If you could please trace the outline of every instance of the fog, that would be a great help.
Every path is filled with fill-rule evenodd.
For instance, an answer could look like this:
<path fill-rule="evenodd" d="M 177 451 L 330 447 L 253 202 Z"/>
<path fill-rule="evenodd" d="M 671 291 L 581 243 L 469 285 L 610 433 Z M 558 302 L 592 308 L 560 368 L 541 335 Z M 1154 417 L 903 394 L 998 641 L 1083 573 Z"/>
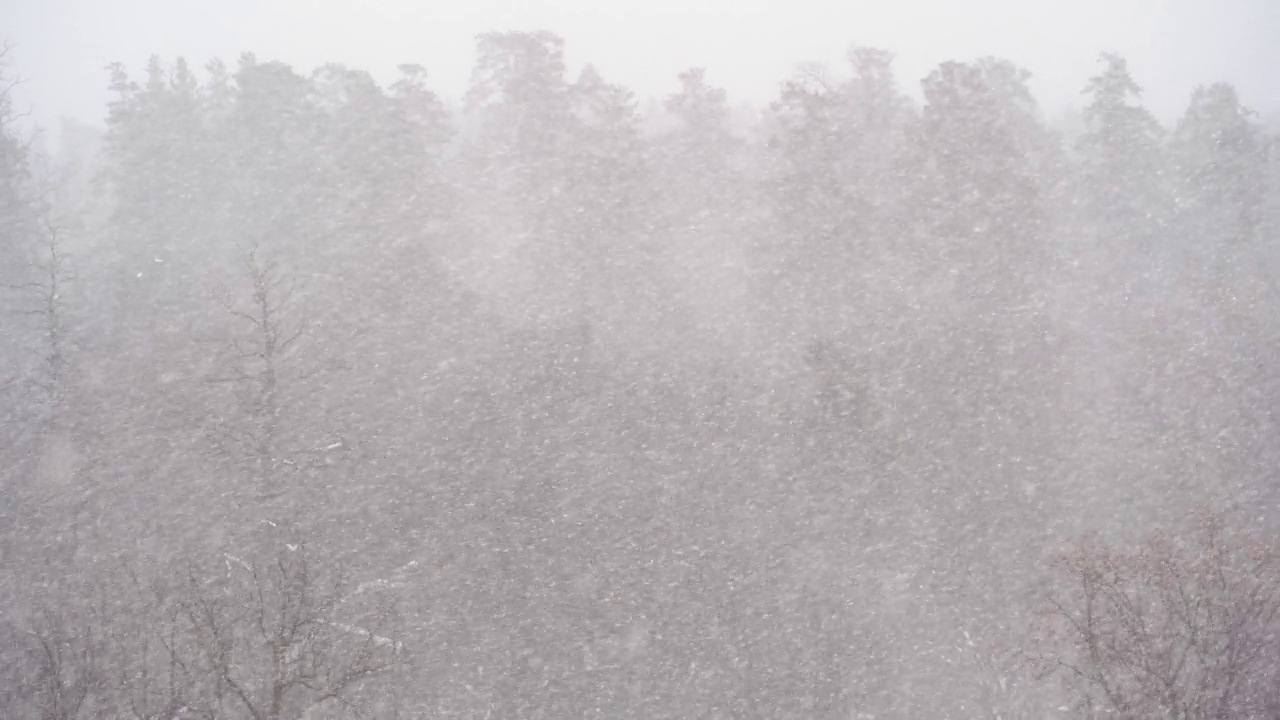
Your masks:
<path fill-rule="evenodd" d="M 1279 10 L 1272 3 L 971 3 L 823 6 L 816 3 L 477 4 L 229 3 L 202 6 L 132 1 L 6 6 L 0 79 L 0 716 L 19 718 L 1045 718 L 1280 718 L 1280 526 L 1277 325 L 1280 302 Z"/>
<path fill-rule="evenodd" d="M 151 54 L 187 57 L 197 69 L 210 57 L 234 58 L 246 50 L 291 63 L 304 72 L 324 63 L 338 62 L 365 70 L 384 82 L 393 82 L 397 65 L 413 61 L 429 71 L 433 91 L 454 98 L 466 91 L 474 49 L 472 37 L 485 31 L 551 29 L 566 40 L 566 59 L 574 72 L 586 62 L 643 98 L 659 98 L 677 89 L 676 74 L 690 67 L 710 67 L 733 101 L 766 105 L 796 64 L 811 61 L 838 63 L 851 43 L 893 50 L 904 91 L 919 98 L 918 80 L 943 61 L 989 55 L 1005 57 L 1034 72 L 1029 84 L 1049 116 L 1082 104 L 1080 92 L 1100 51 L 1122 53 L 1146 86 L 1145 105 L 1164 123 L 1176 121 L 1193 87 L 1227 79 L 1267 118 L 1280 115 L 1276 68 L 1280 66 L 1280 7 L 1267 0 L 1231 0 L 1221 3 L 1175 0 L 1017 2 L 1010 0 L 872 2 L 663 0 L 598 3 L 587 0 L 432 2 L 381 0 L 375 3 L 229 0 L 219 3 L 150 0 L 13 2 L 0 4 L 0 25 L 21 49 L 12 60 L 13 71 L 30 81 L 17 95 L 47 129 L 65 116 L 97 124 L 108 96 L 102 68 L 117 61 L 139 68 Z"/>

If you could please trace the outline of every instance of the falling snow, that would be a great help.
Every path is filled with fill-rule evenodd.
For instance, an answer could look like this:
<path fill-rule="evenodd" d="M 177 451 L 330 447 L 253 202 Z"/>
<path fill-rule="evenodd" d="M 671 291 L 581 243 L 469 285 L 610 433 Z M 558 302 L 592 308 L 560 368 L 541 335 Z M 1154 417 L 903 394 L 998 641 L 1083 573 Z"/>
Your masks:
<path fill-rule="evenodd" d="M 101 125 L 69 125 L 51 152 L 23 121 L 6 64 L 0 93 L 0 715 L 16 718 L 805 718 L 1276 717 L 1280 683 L 1276 573 L 1280 274 L 1280 136 L 1228 82 L 1197 87 L 1178 120 L 1162 123 L 1145 108 L 1140 76 L 1119 54 L 1100 54 L 1072 115 L 1045 112 L 1031 91 L 1034 68 L 991 57 L 943 62 L 922 77 L 903 77 L 890 51 L 854 45 L 842 64 L 798 66 L 768 102 L 749 107 L 717 85 L 717 67 L 679 72 L 663 97 L 639 96 L 591 65 L 570 65 L 559 35 L 522 30 L 478 35 L 467 92 L 437 94 L 430 69 L 406 63 L 389 83 L 343 63 L 304 67 L 249 53 L 219 61 L 156 55 L 143 65 L 112 64 Z"/>

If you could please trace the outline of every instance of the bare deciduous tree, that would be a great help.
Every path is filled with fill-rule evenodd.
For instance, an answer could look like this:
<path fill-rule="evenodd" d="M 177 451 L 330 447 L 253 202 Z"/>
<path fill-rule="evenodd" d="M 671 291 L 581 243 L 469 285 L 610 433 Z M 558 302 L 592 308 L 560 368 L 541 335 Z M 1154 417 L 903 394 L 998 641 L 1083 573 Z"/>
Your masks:
<path fill-rule="evenodd" d="M 240 391 L 245 417 L 224 424 L 224 433 L 233 438 L 245 450 L 263 494 L 277 492 L 276 479 L 286 459 L 281 448 L 281 416 L 288 402 L 284 387 L 293 379 L 287 377 L 286 362 L 305 334 L 305 325 L 292 319 L 295 283 L 284 277 L 276 263 L 260 259 L 259 247 L 254 246 L 245 253 L 244 267 L 251 284 L 250 301 L 247 308 L 241 309 L 228 301 L 224 303 L 225 310 L 245 327 L 245 331 L 230 338 L 230 355 L 224 369 L 212 381 L 232 384 Z"/>
<path fill-rule="evenodd" d="M 42 343 L 39 372 L 32 382 L 40 390 L 51 418 L 56 421 L 65 393 L 65 380 L 68 364 L 66 315 L 64 298 L 65 286 L 71 279 L 60 226 L 53 220 L 49 209 L 43 209 L 36 214 L 38 233 L 30 265 L 31 277 L 24 281 L 10 284 L 8 288 L 23 294 L 25 300 L 17 310 L 19 314 L 36 318 Z"/>
<path fill-rule="evenodd" d="M 287 479 L 301 471 L 313 470 L 334 462 L 335 457 L 349 449 L 345 439 L 308 431 L 309 425 L 290 421 L 290 414 L 314 387 L 310 382 L 331 365 L 311 358 L 310 323 L 298 300 L 297 283 L 275 260 L 264 259 L 261 249 L 255 245 L 243 253 L 243 269 L 249 285 L 248 302 L 239 304 L 225 297 L 220 304 L 239 329 L 225 341 L 225 358 L 210 382 L 231 387 L 235 394 L 237 407 L 231 414 L 220 417 L 215 432 L 219 445 L 248 465 L 263 499 L 276 498 L 288 493 Z"/>
<path fill-rule="evenodd" d="M 74 558 L 84 541 L 85 517 L 94 496 L 82 486 L 80 454 L 76 436 L 77 417 L 70 409 L 71 339 L 65 293 L 73 278 L 65 245 L 64 228 L 46 196 L 30 200 L 29 224 L 20 243 L 24 262 L 12 282 L 4 282 L 0 287 L 10 291 L 11 311 L 19 319 L 21 342 L 15 342 L 24 356 L 14 364 L 20 368 L 14 380 L 15 395 L 26 432 L 24 442 L 14 442 L 12 448 L 23 447 L 35 464 L 22 479 L 28 491 L 43 505 L 66 504 L 69 515 L 68 532 L 35 539 L 40 547 L 47 539 L 63 547 L 58 551 Z"/>
<path fill-rule="evenodd" d="M 145 589 L 139 579 L 113 585 L 108 601 L 75 618 L 49 613 L 28 628 L 10 628 L 0 696 L 7 717 L 69 720 L 104 717 L 161 720 L 200 718 L 207 720 L 300 720 L 321 713 L 343 717 L 364 717 L 369 706 L 396 701 L 398 690 L 375 682 L 392 680 L 407 658 L 400 642 L 389 637 L 392 614 L 387 607 L 348 589 L 341 580 L 325 581 L 308 562 L 304 547 L 287 548 L 269 562 L 252 562 L 227 554 L 215 565 L 189 568 L 186 577 L 175 582 L 157 581 Z"/>
<path fill-rule="evenodd" d="M 6 716 L 38 718 L 42 720 L 75 720 L 82 717 L 91 717 L 104 687 L 105 678 L 99 655 L 101 645 L 92 623 L 78 623 L 67 616 L 51 612 L 39 614 L 31 629 L 9 628 L 7 643 L 15 652 L 7 656 L 10 664 L 7 693 L 4 701 Z"/>
<path fill-rule="evenodd" d="M 192 705 L 212 717 L 241 716 L 259 720 L 283 720 L 304 717 L 311 709 L 327 704 L 354 709 L 366 682 L 390 672 L 401 659 L 400 643 L 382 635 L 389 613 L 367 613 L 368 627 L 347 616 L 342 583 L 323 589 L 319 578 L 314 576 L 303 549 L 287 549 L 271 563 L 261 564 L 227 556 L 225 576 L 213 582 L 191 576 L 178 608 L 191 640 L 190 655 L 182 660 L 184 666 L 202 668 L 211 681 L 201 705 Z"/>
<path fill-rule="evenodd" d="M 1056 560 L 1056 582 L 1044 615 L 1045 651 L 1036 658 L 1043 673 L 1060 678 L 1074 702 L 1074 708 L 1086 717 L 1162 718 L 1180 720 L 1277 717 L 1280 705 L 1280 558 L 1272 543 L 1228 526 L 1222 519 L 1205 513 L 1181 536 L 1162 531 L 1131 547 L 1116 547 L 1091 537 Z"/>

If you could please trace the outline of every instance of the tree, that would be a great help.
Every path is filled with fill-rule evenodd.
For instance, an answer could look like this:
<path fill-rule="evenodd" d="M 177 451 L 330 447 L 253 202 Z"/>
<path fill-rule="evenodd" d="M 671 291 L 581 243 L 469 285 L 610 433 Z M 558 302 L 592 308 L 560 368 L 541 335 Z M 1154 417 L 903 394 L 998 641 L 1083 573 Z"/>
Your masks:
<path fill-rule="evenodd" d="M 231 78 L 234 85 L 234 101 L 223 123 L 214 127 L 213 137 L 223 144 L 223 156 L 214 161 L 223 181 L 212 190 L 222 221 L 217 246 L 224 250 L 252 237 L 270 243 L 270 250 L 300 259 L 327 258 L 352 230 L 351 223 L 363 214 L 353 199 L 333 197 L 324 185 L 332 178 L 332 167 L 351 157 L 350 149 L 342 153 L 324 135 L 323 97 L 315 81 L 296 72 L 290 65 L 278 61 L 262 62 L 249 53 L 242 55 Z M 364 87 L 344 83 L 342 87 L 363 93 Z M 363 95 L 351 100 L 361 103 Z M 343 72 L 338 79 L 348 80 Z"/>
<path fill-rule="evenodd" d="M 1034 102 L 1026 85 L 1030 74 L 1005 61 L 988 58 L 971 63 L 946 62 L 922 81 L 926 100 L 922 120 L 922 142 L 929 169 L 923 187 L 925 206 L 920 213 L 927 262 L 916 277 L 944 288 L 942 298 L 960 313 L 946 313 L 957 325 L 938 327 L 937 370 L 951 374 L 949 381 L 937 376 L 925 382 L 952 382 L 966 389 L 954 397 L 962 403 L 955 421 L 976 430 L 994 416 L 1005 422 L 1040 409 L 1032 399 L 1045 389 L 1032 383 L 1047 378 L 1047 367 L 1031 367 L 1019 358 L 1045 352 L 1048 321 L 1046 295 L 1053 254 L 1045 226 L 1047 210 L 1041 182 L 1048 176 L 1053 144 L 1038 121 Z M 989 425 L 979 432 L 1007 441 L 1012 436 Z M 1013 412 L 1015 402 L 1025 404 Z M 923 322 L 939 322 L 926 316 Z"/>
<path fill-rule="evenodd" d="M 477 58 L 466 97 L 466 110 L 478 120 L 481 146 L 477 169 L 485 181 L 498 183 L 508 202 L 521 201 L 519 210 L 533 226 L 533 232 L 554 217 L 565 180 L 566 147 L 573 128 L 569 85 L 566 79 L 562 39 L 548 32 L 488 33 L 477 37 Z M 543 205 L 549 209 L 541 213 L 536 210 Z"/>
<path fill-rule="evenodd" d="M 1200 486 L 1264 484 L 1269 473 L 1272 434 L 1263 409 L 1280 396 L 1271 357 L 1275 347 L 1273 319 L 1277 304 L 1272 264 L 1272 238 L 1264 232 L 1263 207 L 1268 193 L 1267 144 L 1253 112 L 1243 105 L 1231 85 L 1220 83 L 1194 90 L 1189 107 L 1176 126 L 1168 147 L 1175 200 L 1173 211 L 1176 223 L 1167 234 L 1166 281 L 1179 289 L 1174 299 L 1158 298 L 1167 307 L 1176 303 L 1175 321 L 1164 327 L 1143 328 L 1143 336 L 1165 341 L 1155 349 L 1142 348 L 1141 355 L 1156 360 L 1147 376 L 1162 379 L 1161 404 L 1152 409 L 1164 437 L 1182 437 L 1171 445 L 1170 465 L 1183 475 L 1203 477 Z M 1215 387 L 1212 399 L 1187 394 L 1189 377 Z M 1218 488 L 1234 495 L 1238 488 Z"/>
<path fill-rule="evenodd" d="M 1132 77 L 1125 59 L 1111 52 L 1100 56 L 1101 71 L 1089 80 L 1082 93 L 1090 99 L 1081 116 L 1083 127 L 1075 146 L 1074 181 L 1064 194 L 1063 235 L 1058 245 L 1069 260 L 1052 281 L 1075 297 L 1068 348 L 1079 355 L 1077 376 L 1069 379 L 1071 415 L 1085 419 L 1078 426 L 1078 456 L 1111 460 L 1104 474 L 1123 473 L 1114 460 L 1135 458 L 1135 450 L 1113 447 L 1119 438 L 1113 427 L 1138 425 L 1137 417 L 1127 423 L 1113 419 L 1126 412 L 1146 412 L 1151 402 L 1126 396 L 1125 389 L 1137 387 L 1156 370 L 1145 366 L 1149 360 L 1161 366 L 1169 361 L 1169 348 L 1139 345 L 1139 338 L 1177 323 L 1154 326 L 1136 310 L 1149 302 L 1168 303 L 1168 299 L 1155 296 L 1170 249 L 1171 190 L 1162 143 L 1164 131 L 1141 103 L 1141 88 Z M 1150 416 L 1169 415 L 1162 410 L 1153 410 Z M 1144 474 L 1151 465 L 1143 462 Z M 1152 488 L 1143 494 L 1154 497 Z"/>
<path fill-rule="evenodd" d="M 169 66 L 154 56 L 148 64 L 145 81 L 135 82 L 122 64 L 110 65 L 112 99 L 109 103 L 100 188 L 108 214 L 92 234 L 97 241 L 83 261 L 97 270 L 84 280 L 84 292 L 103 306 L 102 321 L 84 328 L 90 374 L 114 379 L 112 383 L 99 383 L 98 407 L 110 409 L 111 419 L 98 425 L 104 437 L 119 453 L 108 470 L 138 477 L 170 473 L 175 457 L 191 458 L 172 442 L 195 428 L 195 413 L 183 394 L 171 392 L 174 384 L 198 378 L 208 360 L 200 343 L 190 342 L 209 323 L 209 308 L 196 289 L 229 264 L 224 233 L 235 230 L 236 222 L 217 213 L 218 199 L 239 179 L 224 171 L 223 159 L 237 157 L 212 141 L 216 135 L 203 116 L 207 102 L 190 69 L 180 58 Z M 164 427 L 175 432 L 164 437 L 149 429 Z M 248 203 L 236 220 L 252 212 Z"/>
<path fill-rule="evenodd" d="M 365 585 L 350 590 L 341 578 L 323 573 L 309 563 L 306 547 L 283 546 L 272 552 L 246 558 L 224 553 L 215 564 L 189 565 L 182 579 L 149 578 L 146 587 L 135 574 L 111 576 L 104 587 L 103 602 L 76 613 L 64 612 L 88 598 L 59 599 L 28 627 L 10 626 L 9 648 L 22 651 L 7 653 L 3 691 L 7 711 L 45 720 L 112 717 L 160 720 L 175 718 L 244 718 L 248 720 L 301 720 L 321 709 L 333 707 L 360 717 L 366 709 L 398 710 L 372 691 L 375 682 L 387 678 L 408 659 L 401 643 L 386 636 L 392 616 L 389 604 L 364 597 Z"/>
<path fill-rule="evenodd" d="M 768 252 L 776 276 L 787 284 L 775 289 L 777 304 L 793 298 L 803 301 L 794 324 L 808 326 L 811 335 L 825 339 L 852 330 L 859 318 L 889 309 L 878 304 L 894 297 L 888 286 L 901 282 L 901 260 L 909 253 L 904 221 L 912 187 L 913 141 L 918 120 L 895 83 L 890 53 L 868 48 L 852 48 L 847 55 L 853 75 L 840 83 L 821 68 L 809 68 L 784 84 L 782 95 L 772 106 L 773 127 L 769 141 L 772 158 L 767 184 L 775 227 Z"/>
<path fill-rule="evenodd" d="M 1062 392 L 1050 297 L 1055 267 L 1046 183 L 1053 178 L 1055 143 L 1042 126 L 1027 84 L 1030 74 L 1006 61 L 988 58 L 969 63 L 944 63 L 924 80 L 921 141 L 928 169 L 923 185 L 919 249 L 925 256 L 917 278 L 938 290 L 920 298 L 932 312 L 913 313 L 909 330 L 920 335 L 909 346 L 917 358 L 902 375 L 906 390 L 893 397 L 893 414 L 902 418 L 888 434 L 901 454 L 921 457 L 922 468 L 902 471 L 902 482 L 929 523 L 921 530 L 929 547 L 926 605 L 929 616 L 940 619 L 948 606 L 962 605 L 970 618 L 981 618 L 982 642 L 1002 634 L 1010 618 L 1005 606 L 1010 588 L 1020 583 L 1050 530 L 1054 469 L 1063 418 L 1055 407 Z M 946 426 L 945 438 L 915 428 Z"/>
<path fill-rule="evenodd" d="M 693 68 L 679 74 L 680 90 L 664 99 L 663 106 L 674 125 L 661 139 L 657 151 L 668 190 L 665 213 L 671 217 L 665 224 L 673 229 L 688 228 L 694 230 L 694 237 L 684 238 L 684 243 L 696 244 L 697 240 L 719 237 L 733 210 L 739 183 L 740 153 L 743 148 L 732 132 L 727 94 L 723 89 L 708 83 L 704 68 Z"/>
<path fill-rule="evenodd" d="M 35 224 L 26 279 L 9 287 L 17 295 L 15 312 L 31 321 L 26 330 L 35 334 L 34 350 L 27 375 L 18 381 L 22 386 L 17 393 L 23 406 L 23 421 L 29 428 L 29 447 L 36 464 L 28 470 L 28 489 L 45 508 L 60 507 L 66 533 L 56 532 L 53 537 L 29 536 L 27 545 L 37 548 L 49 541 L 61 546 L 65 559 L 74 559 L 84 542 L 85 512 L 92 501 L 92 492 L 85 487 L 84 458 L 78 442 L 84 438 L 84 424 L 78 414 L 72 374 L 70 326 L 66 292 L 73 278 L 63 240 L 63 229 L 53 217 L 54 210 L 42 202 L 43 207 L 33 211 Z"/>
<path fill-rule="evenodd" d="M 209 230 L 202 216 L 202 203 L 207 200 L 206 134 L 201 115 L 201 101 L 197 80 L 182 57 L 167 67 L 158 56 L 149 58 L 144 84 L 131 80 L 125 67 L 118 63 L 109 66 L 113 98 L 108 106 L 104 175 L 112 195 L 111 239 L 121 261 L 120 271 L 143 281 L 129 286 L 147 302 L 175 307 L 194 274 L 188 263 L 206 256 L 203 242 Z"/>
<path fill-rule="evenodd" d="M 1193 252 L 1219 250 L 1228 245 L 1246 245 L 1255 240 L 1261 219 L 1261 209 L 1265 195 L 1266 141 L 1253 111 L 1242 105 L 1234 88 L 1225 82 L 1199 87 L 1193 92 L 1190 104 L 1173 133 L 1170 151 L 1174 159 L 1178 186 L 1179 224 L 1184 230 L 1186 243 Z"/>
<path fill-rule="evenodd" d="M 247 464 L 260 500 L 286 497 L 295 504 L 301 501 L 288 481 L 301 471 L 332 460 L 333 453 L 345 449 L 343 441 L 331 439 L 318 447 L 305 426 L 291 421 L 310 381 L 324 366 L 307 357 L 300 346 L 308 339 L 308 324 L 298 305 L 296 282 L 284 273 L 276 261 L 262 258 L 264 253 L 256 244 L 243 253 L 243 271 L 250 287 L 246 304 L 223 302 L 226 313 L 242 328 L 229 338 L 221 368 L 210 377 L 210 381 L 231 388 L 237 406 L 214 429 L 235 457 Z"/>
<path fill-rule="evenodd" d="M 26 419 L 48 430 L 60 421 L 67 392 L 66 377 L 69 367 L 68 331 L 65 292 L 71 279 L 62 223 L 53 204 L 53 186 L 46 180 L 36 181 L 28 164 L 25 145 L 8 125 L 14 118 L 9 107 L 8 87 L 0 87 L 0 157 L 0 179 L 0 234 L 5 239 L 0 253 L 7 261 L 0 283 L 11 303 L 10 310 L 27 327 L 14 329 L 14 338 L 24 338 L 35 333 L 32 357 L 12 362 L 11 367 L 30 366 L 30 372 L 8 379 L 5 385 L 21 385 L 35 390 L 35 399 L 25 405 L 40 412 Z M 24 341 L 14 342 L 15 348 L 27 345 Z M 0 70 L 4 59 L 4 50 L 0 50 Z"/>
<path fill-rule="evenodd" d="M 6 645 L 18 652 L 7 658 L 11 664 L 4 679 L 5 690 L 0 692 L 8 713 L 43 720 L 75 720 L 97 716 L 103 705 L 103 694 L 108 684 L 108 672 L 99 656 L 103 648 L 92 625 L 81 625 L 47 608 L 31 630 L 11 625 L 7 629 Z"/>
<path fill-rule="evenodd" d="M 209 573 L 191 577 L 177 607 L 189 643 L 179 651 L 182 665 L 200 669 L 206 676 L 203 697 L 192 698 L 194 708 L 214 718 L 233 708 L 253 720 L 299 720 L 319 706 L 354 707 L 366 682 L 389 673 L 400 660 L 400 643 L 379 634 L 381 627 L 366 628 L 343 618 L 345 594 L 340 584 L 328 589 L 322 586 L 302 549 L 283 548 L 273 561 L 258 563 L 227 556 L 225 576 Z M 384 623 L 388 616 L 379 612 L 369 619 Z"/>
<path fill-rule="evenodd" d="M 1164 216 L 1161 207 L 1162 188 L 1161 128 L 1147 110 L 1138 103 L 1142 90 L 1129 73 L 1125 59 L 1109 52 L 1100 58 L 1105 70 L 1090 79 L 1084 93 L 1091 98 L 1083 113 L 1085 131 L 1077 143 L 1081 164 L 1081 190 L 1085 201 L 1078 219 L 1088 233 L 1105 236 L 1108 243 L 1135 243 L 1141 246 L 1160 225 L 1154 219 Z"/>
<path fill-rule="evenodd" d="M 29 266 L 30 275 L 27 281 L 9 285 L 10 289 L 25 296 L 19 306 L 18 313 L 35 319 L 41 338 L 37 376 L 31 380 L 40 393 L 46 422 L 56 425 L 61 418 L 67 393 L 66 376 L 68 369 L 68 332 L 65 299 L 66 285 L 71 279 L 60 226 L 51 218 L 52 210 L 46 208 L 35 213 L 39 239 L 34 245 Z"/>
<path fill-rule="evenodd" d="M 44 554 L 52 542 L 74 557 L 81 540 L 80 515 L 88 496 L 78 481 L 80 454 L 76 434 L 77 415 L 72 410 L 72 348 L 67 294 L 72 277 L 66 240 L 67 214 L 58 204 L 57 185 L 45 168 L 35 167 L 26 141 L 17 134 L 3 69 L 4 51 L 0 49 L 0 166 L 0 260 L 5 266 L 0 271 L 0 330 L 8 339 L 0 381 L 6 413 L 20 430 L 5 442 L 12 453 L 6 459 L 15 483 L 7 489 L 20 508 L 27 497 L 33 501 L 27 512 L 55 507 L 67 509 L 71 517 L 64 521 L 70 532 L 41 533 L 28 526 L 23 546 Z M 12 528 L 26 525 L 18 518 Z M 45 554 L 42 560 L 51 561 L 53 555 Z"/>
<path fill-rule="evenodd" d="M 635 327 L 635 320 L 652 312 L 652 287 L 646 284 L 654 272 L 652 240 L 644 228 L 643 210 L 653 193 L 639 129 L 639 118 L 633 95 L 623 87 L 606 82 L 592 66 L 586 66 L 570 89 L 574 123 L 568 161 L 571 168 L 565 192 L 572 211 L 565 222 L 569 240 L 560 255 L 562 261 L 548 263 L 552 269 L 571 268 L 567 284 L 577 296 L 568 303 L 583 334 L 579 354 L 584 360 L 590 356 L 598 329 L 624 332 Z M 546 277 L 546 283 L 554 284 L 567 278 Z"/>
<path fill-rule="evenodd" d="M 1030 74 L 1005 61 L 988 58 L 972 63 L 946 62 L 922 81 L 926 100 L 922 120 L 922 142 L 929 169 L 923 187 L 925 206 L 920 213 L 924 241 L 920 251 L 928 253 L 929 262 L 917 277 L 943 286 L 945 301 L 961 309 L 962 327 L 943 329 L 944 366 L 961 370 L 972 406 L 967 410 L 971 419 L 1010 400 L 1032 398 L 1037 390 L 1023 384 L 1033 378 L 1032 368 L 1015 359 L 1025 354 L 1043 352 L 1048 323 L 1046 294 L 1054 256 L 1046 226 L 1047 204 L 1041 183 L 1050 178 L 1054 144 L 1039 122 L 1034 102 L 1026 85 Z"/>
<path fill-rule="evenodd" d="M 759 207 L 750 201 L 750 187 L 744 174 L 746 145 L 734 132 L 726 90 L 710 83 L 703 68 L 693 68 L 678 74 L 680 89 L 662 101 L 669 128 L 654 136 L 651 151 L 660 185 L 649 225 L 660 243 L 657 249 L 670 274 L 667 280 L 673 287 L 664 319 L 667 354 L 676 346 L 710 360 L 741 349 L 732 330 L 743 318 L 745 288 L 742 283 L 749 228 L 761 215 Z"/>
<path fill-rule="evenodd" d="M 439 100 L 425 85 L 425 72 L 417 66 L 401 65 L 401 76 L 386 93 L 367 73 L 330 63 L 315 71 L 307 83 L 311 86 L 306 101 L 314 112 L 315 146 L 301 150 L 315 156 L 316 166 L 307 182 L 318 198 L 309 199 L 314 211 L 322 215 L 323 232 L 318 236 L 326 258 L 350 261 L 344 254 L 367 258 L 369 253 L 390 259 L 414 249 L 439 228 L 440 221 L 446 216 L 440 164 L 449 133 L 447 117 Z"/>
<path fill-rule="evenodd" d="M 567 319 L 575 325 L 579 308 L 574 304 L 579 278 L 569 277 L 553 261 L 571 251 L 569 220 L 576 209 L 568 187 L 573 175 L 570 148 L 576 127 L 570 85 L 567 79 L 562 39 L 550 32 L 487 33 L 477 37 L 477 57 L 466 98 L 466 121 L 474 130 L 462 156 L 463 183 L 474 202 L 467 205 L 467 214 L 476 237 L 475 248 L 508 259 L 507 272 L 502 274 L 503 310 L 525 322 L 558 324 Z M 568 297 L 561 297 L 560 288 L 568 289 Z M 551 280 L 548 268 L 559 270 Z"/>
<path fill-rule="evenodd" d="M 1222 516 L 1204 513 L 1180 530 L 1156 532 L 1129 545 L 1118 545 L 1090 536 L 1055 560 L 1053 582 L 1043 611 L 1042 649 L 1034 658 L 1043 676 L 1057 678 L 1070 697 L 1074 709 L 1090 718 L 1118 714 L 1122 717 L 1189 719 L 1274 717 L 1280 710 L 1280 654 L 1273 640 L 1280 629 L 1280 559 L 1270 538 L 1230 526 Z"/>
<path fill-rule="evenodd" d="M 444 176 L 445 149 L 454 132 L 442 100 L 426 86 L 426 71 L 415 65 L 400 65 L 401 76 L 390 88 L 390 112 L 383 134 L 382 156 L 395 185 L 387 188 L 399 202 L 395 215 L 403 224 L 399 232 L 406 235 L 413 231 L 424 232 L 424 225 L 450 221 L 452 214 L 450 208 L 455 201 Z"/>
<path fill-rule="evenodd" d="M 21 80 L 12 76 L 8 68 L 9 54 L 12 48 L 7 43 L 0 47 L 0 282 L 10 286 L 28 281 L 26 270 L 29 263 L 29 242 L 35 226 L 31 202 L 31 171 L 28 160 L 30 140 L 22 136 L 17 124 L 23 115 L 13 108 L 13 90 Z M 17 379 L 7 368 L 19 365 L 20 359 L 16 357 L 5 357 L 6 370 L 0 373 L 0 393 L 12 390 Z"/>
<path fill-rule="evenodd" d="M 565 79 L 564 42 L 560 37 L 545 31 L 529 32 L 488 33 L 477 36 L 477 59 L 471 75 L 471 84 L 466 96 L 467 107 L 470 112 L 480 112 L 486 140 L 495 144 L 494 151 L 514 153 L 526 163 L 524 181 L 537 181 L 530 173 L 546 169 L 538 164 L 552 161 L 561 155 L 571 126 L 565 123 L 570 114 L 569 87 Z"/>
<path fill-rule="evenodd" d="M 922 81 L 926 104 L 923 110 L 923 134 L 934 174 L 931 213 L 935 230 L 959 245 L 959 251 L 1012 255 L 1034 236 L 1041 217 L 1036 179 L 1049 144 L 1037 117 L 1035 103 L 1026 84 L 1031 74 L 1002 59 L 986 58 L 972 63 L 946 62 Z"/>
<path fill-rule="evenodd" d="M 27 204 L 30 176 L 28 161 L 30 140 L 21 137 L 17 124 L 23 115 L 14 108 L 13 90 L 21 82 L 8 69 L 9 55 L 13 47 L 6 43 L 0 46 L 0 254 L 0 258 L 11 260 L 15 251 L 20 251 L 20 239 L 24 237 L 29 228 L 29 208 Z"/>
<path fill-rule="evenodd" d="M 697 174 L 722 175 L 727 173 L 732 161 L 732 147 L 736 144 L 731 134 L 729 110 L 726 91 L 707 83 L 705 68 L 693 68 L 679 73 L 680 91 L 667 97 L 662 105 L 677 123 L 677 128 L 673 130 L 669 147 L 678 170 Z"/>

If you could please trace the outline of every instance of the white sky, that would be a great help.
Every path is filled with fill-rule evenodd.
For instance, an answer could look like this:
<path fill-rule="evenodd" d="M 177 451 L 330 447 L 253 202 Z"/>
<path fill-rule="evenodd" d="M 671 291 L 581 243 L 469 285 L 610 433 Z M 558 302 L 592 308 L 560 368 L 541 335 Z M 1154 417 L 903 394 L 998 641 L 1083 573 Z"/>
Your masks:
<path fill-rule="evenodd" d="M 768 102 L 796 63 L 813 60 L 840 63 L 844 50 L 854 42 L 895 51 L 900 84 L 918 96 L 919 80 L 941 61 L 995 55 L 1014 60 L 1034 73 L 1033 89 L 1050 116 L 1076 101 L 1100 51 L 1114 50 L 1126 55 L 1152 109 L 1165 122 L 1177 117 L 1194 85 L 1225 79 L 1236 84 L 1246 102 L 1270 117 L 1280 116 L 1280 0 L 728 0 L 204 0 L 0 0 L 0 34 L 14 44 L 12 69 L 28 80 L 19 97 L 41 125 L 52 126 L 62 115 L 98 122 L 107 98 L 105 64 L 119 60 L 140 71 L 148 54 L 183 55 L 197 67 L 216 55 L 232 63 L 242 50 L 252 50 L 261 59 L 281 59 L 304 72 L 325 61 L 342 62 L 390 80 L 398 63 L 415 62 L 427 68 L 434 90 L 450 96 L 464 90 L 473 57 L 474 35 L 483 31 L 546 28 L 565 37 L 571 69 L 591 61 L 611 80 L 625 84 L 643 98 L 675 91 L 677 72 L 692 66 L 707 66 L 710 80 L 727 88 L 734 101 Z"/>

